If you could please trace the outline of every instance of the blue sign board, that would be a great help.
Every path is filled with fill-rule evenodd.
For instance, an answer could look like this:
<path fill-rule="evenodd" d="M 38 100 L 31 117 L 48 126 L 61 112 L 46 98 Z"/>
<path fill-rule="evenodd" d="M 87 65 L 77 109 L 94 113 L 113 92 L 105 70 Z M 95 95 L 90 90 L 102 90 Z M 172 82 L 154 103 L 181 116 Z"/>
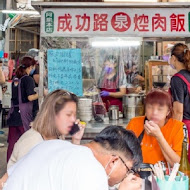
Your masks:
<path fill-rule="evenodd" d="M 4 56 L 4 51 L 0 51 L 0 58 L 3 58 Z"/>
<path fill-rule="evenodd" d="M 72 92 L 78 96 L 82 96 L 83 95 L 82 76 L 82 72 L 81 53 L 81 49 L 49 49 L 47 52 L 48 72 L 48 88 L 50 92 L 57 89 L 64 89 L 69 91 Z"/>

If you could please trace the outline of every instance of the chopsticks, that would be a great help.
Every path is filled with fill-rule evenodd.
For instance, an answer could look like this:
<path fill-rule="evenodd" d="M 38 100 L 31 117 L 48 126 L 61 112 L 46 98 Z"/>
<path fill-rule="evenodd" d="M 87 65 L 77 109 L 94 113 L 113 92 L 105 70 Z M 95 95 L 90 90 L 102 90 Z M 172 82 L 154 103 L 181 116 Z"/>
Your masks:
<path fill-rule="evenodd" d="M 150 165 L 152 169 L 154 174 L 157 178 L 161 180 L 165 180 L 165 177 L 164 177 L 166 169 L 165 166 L 165 164 L 160 161 L 154 165 L 150 164 L 152 165 Z M 171 169 L 170 164 L 167 162 L 169 174 L 169 178 L 168 181 L 174 181 L 179 169 L 180 164 L 179 163 L 175 163 L 173 168 L 171 172 Z M 183 180 L 183 176 L 185 176 L 181 174 L 183 172 L 180 172 L 180 173 L 181 178 L 179 179 Z"/>

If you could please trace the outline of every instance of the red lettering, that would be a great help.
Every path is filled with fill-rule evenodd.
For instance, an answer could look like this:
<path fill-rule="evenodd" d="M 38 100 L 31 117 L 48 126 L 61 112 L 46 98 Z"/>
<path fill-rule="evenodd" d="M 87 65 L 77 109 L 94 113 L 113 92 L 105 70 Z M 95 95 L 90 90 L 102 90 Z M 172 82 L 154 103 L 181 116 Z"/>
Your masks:
<path fill-rule="evenodd" d="M 152 31 L 154 32 L 156 29 L 161 28 L 162 31 L 166 31 L 166 17 L 163 16 L 162 18 L 160 15 L 161 14 L 155 14 L 154 18 L 153 16 L 152 19 Z"/>
<path fill-rule="evenodd" d="M 143 14 L 139 16 L 136 14 L 135 13 L 134 21 L 135 27 L 134 28 L 134 32 L 136 30 L 145 32 L 150 30 L 148 28 L 149 21 L 148 16 Z"/>
<path fill-rule="evenodd" d="M 108 14 L 94 14 L 94 27 L 93 31 L 97 31 L 98 30 L 103 31 L 107 31 L 107 27 L 108 21 L 107 20 Z"/>
<path fill-rule="evenodd" d="M 67 30 L 72 31 L 71 20 L 72 18 L 70 14 L 66 14 L 63 16 L 59 16 L 58 19 L 58 24 L 57 31 L 61 31 L 59 30 L 66 31 Z"/>
<path fill-rule="evenodd" d="M 90 16 L 87 16 L 85 13 L 83 16 L 79 15 L 76 15 L 77 20 L 77 24 L 76 29 L 80 31 L 84 30 L 85 31 L 89 31 L 90 27 Z"/>
<path fill-rule="evenodd" d="M 170 19 L 171 27 L 171 32 L 174 31 L 180 31 L 178 32 L 182 31 L 185 31 L 184 25 L 185 21 L 185 15 L 183 14 L 177 14 L 179 15 L 172 14 L 170 17 L 171 21 Z"/>
<path fill-rule="evenodd" d="M 118 13 L 117 13 L 112 17 L 111 24 L 114 30 L 115 30 L 119 32 L 124 32 L 128 30 L 130 28 L 131 24 L 131 20 L 129 16 L 126 13 L 120 12 Z"/>

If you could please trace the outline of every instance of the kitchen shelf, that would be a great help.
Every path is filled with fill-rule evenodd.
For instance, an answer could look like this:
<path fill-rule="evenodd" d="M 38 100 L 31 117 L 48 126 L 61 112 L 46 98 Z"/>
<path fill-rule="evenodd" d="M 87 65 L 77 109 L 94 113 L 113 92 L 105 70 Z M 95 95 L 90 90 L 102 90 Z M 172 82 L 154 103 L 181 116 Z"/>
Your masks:
<path fill-rule="evenodd" d="M 167 66 L 169 65 L 168 62 L 160 60 L 154 61 L 156 60 L 152 61 L 154 60 L 150 60 L 146 62 L 145 65 L 145 85 L 146 93 L 152 89 L 153 87 L 153 77 L 151 76 L 161 76 L 159 75 L 153 75 L 152 72 L 152 67 L 155 66 Z M 166 75 L 161 75 L 164 76 L 168 76 Z"/>

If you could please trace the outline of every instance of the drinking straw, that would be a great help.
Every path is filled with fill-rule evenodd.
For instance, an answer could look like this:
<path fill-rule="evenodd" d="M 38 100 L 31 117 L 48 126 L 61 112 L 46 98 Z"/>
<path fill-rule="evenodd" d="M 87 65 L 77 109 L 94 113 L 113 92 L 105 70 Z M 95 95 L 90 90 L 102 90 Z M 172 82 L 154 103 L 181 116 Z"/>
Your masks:
<path fill-rule="evenodd" d="M 174 180 L 179 169 L 180 164 L 179 163 L 175 163 L 173 169 L 169 178 L 168 181 L 174 181 Z"/>
<path fill-rule="evenodd" d="M 183 181 L 184 173 L 182 173 L 180 179 L 180 181 Z"/>
<path fill-rule="evenodd" d="M 171 174 L 171 168 L 169 162 L 167 162 L 169 175 Z"/>
<path fill-rule="evenodd" d="M 163 181 L 164 179 L 165 181 L 164 174 L 161 162 L 159 160 L 158 164 L 161 176 L 161 178 Z"/>

